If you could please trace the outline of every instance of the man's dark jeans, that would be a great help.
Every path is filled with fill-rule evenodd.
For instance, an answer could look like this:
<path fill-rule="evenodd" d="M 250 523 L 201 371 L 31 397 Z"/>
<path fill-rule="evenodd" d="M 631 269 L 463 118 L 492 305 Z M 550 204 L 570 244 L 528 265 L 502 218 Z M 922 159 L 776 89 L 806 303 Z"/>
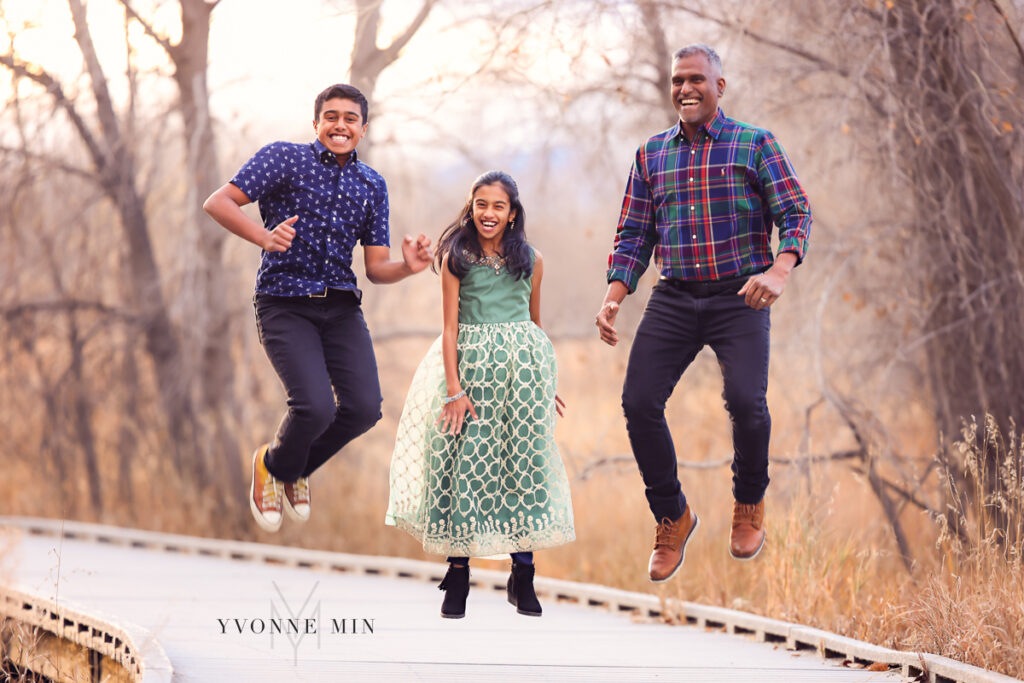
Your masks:
<path fill-rule="evenodd" d="M 258 293 L 255 298 L 256 317 L 260 340 L 286 391 L 288 408 L 266 458 L 267 470 L 283 482 L 293 482 L 301 477 L 307 477 L 350 441 L 372 427 L 381 417 L 381 395 L 374 353 L 357 295 L 352 291 L 330 290 L 325 298 L 271 296 Z"/>
<path fill-rule="evenodd" d="M 771 424 L 766 399 L 769 358 L 769 309 L 755 310 L 746 305 L 742 296 L 737 295 L 745 277 L 723 287 L 711 285 L 708 290 L 724 289 L 716 293 L 696 290 L 693 284 L 662 279 L 654 289 L 638 328 L 630 353 L 622 399 L 631 445 L 645 484 L 649 507 L 657 519 L 678 519 L 687 505 L 677 474 L 676 455 L 664 413 L 666 402 L 684 371 L 706 344 L 712 347 L 723 371 L 725 404 L 731 418 L 734 450 L 733 471 L 733 495 L 738 502 L 752 504 L 760 503 L 768 484 L 768 450 Z"/>

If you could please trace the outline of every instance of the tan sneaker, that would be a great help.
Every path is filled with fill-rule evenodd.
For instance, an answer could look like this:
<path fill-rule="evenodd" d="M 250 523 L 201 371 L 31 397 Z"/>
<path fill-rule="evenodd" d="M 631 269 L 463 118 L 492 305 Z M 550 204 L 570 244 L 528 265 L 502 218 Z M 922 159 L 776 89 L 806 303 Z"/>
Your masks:
<path fill-rule="evenodd" d="M 685 552 L 685 548 L 690 538 L 699 525 L 699 519 L 688 504 L 680 518 L 674 521 L 664 517 L 657 527 L 654 548 L 649 561 L 649 575 L 652 582 L 659 583 L 667 581 L 675 575 L 683 563 Z"/>
<path fill-rule="evenodd" d="M 750 560 L 757 556 L 764 544 L 766 535 L 764 527 L 764 500 L 755 505 L 734 502 L 731 533 L 730 538 L 730 553 L 733 558 L 740 560 Z"/>
<path fill-rule="evenodd" d="M 284 506 L 285 512 L 290 519 L 297 522 L 304 522 L 308 520 L 310 516 L 311 502 L 310 496 L 309 481 L 307 477 L 303 477 L 292 483 L 284 483 Z"/>
<path fill-rule="evenodd" d="M 249 500 L 252 513 L 258 525 L 266 531 L 274 532 L 279 529 L 283 521 L 282 510 L 283 485 L 269 473 L 265 466 L 264 459 L 270 444 L 264 444 L 254 452 L 253 461 L 253 471 L 251 483 Z"/>

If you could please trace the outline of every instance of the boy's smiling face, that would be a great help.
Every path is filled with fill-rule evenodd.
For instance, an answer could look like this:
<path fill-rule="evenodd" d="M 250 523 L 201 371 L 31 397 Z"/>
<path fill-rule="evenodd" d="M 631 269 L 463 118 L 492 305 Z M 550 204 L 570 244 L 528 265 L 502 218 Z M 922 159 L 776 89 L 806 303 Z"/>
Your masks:
<path fill-rule="evenodd" d="M 314 129 L 320 142 L 330 151 L 338 157 L 347 157 L 356 147 L 358 143 L 366 133 L 367 125 L 363 122 L 360 105 L 350 99 L 338 98 L 332 98 L 324 102 L 318 121 L 314 121 Z"/>

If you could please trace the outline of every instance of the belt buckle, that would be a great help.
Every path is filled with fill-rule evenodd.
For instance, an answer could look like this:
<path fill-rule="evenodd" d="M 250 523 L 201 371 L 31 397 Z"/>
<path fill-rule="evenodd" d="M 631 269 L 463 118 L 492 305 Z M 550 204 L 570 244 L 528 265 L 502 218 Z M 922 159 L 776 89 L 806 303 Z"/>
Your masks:
<path fill-rule="evenodd" d="M 326 298 L 328 295 L 328 289 L 329 288 L 325 287 L 322 292 L 312 293 L 306 296 L 310 298 Z"/>

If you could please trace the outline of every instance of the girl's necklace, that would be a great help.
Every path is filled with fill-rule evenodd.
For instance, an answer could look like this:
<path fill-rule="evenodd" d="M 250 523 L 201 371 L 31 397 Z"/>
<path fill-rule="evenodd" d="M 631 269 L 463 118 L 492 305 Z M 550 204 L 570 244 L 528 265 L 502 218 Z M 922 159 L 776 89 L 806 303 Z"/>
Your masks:
<path fill-rule="evenodd" d="M 500 274 L 505 265 L 505 257 L 497 254 L 489 256 L 476 257 L 471 253 L 467 251 L 465 253 L 468 262 L 473 265 L 483 265 L 492 268 L 496 274 Z"/>

